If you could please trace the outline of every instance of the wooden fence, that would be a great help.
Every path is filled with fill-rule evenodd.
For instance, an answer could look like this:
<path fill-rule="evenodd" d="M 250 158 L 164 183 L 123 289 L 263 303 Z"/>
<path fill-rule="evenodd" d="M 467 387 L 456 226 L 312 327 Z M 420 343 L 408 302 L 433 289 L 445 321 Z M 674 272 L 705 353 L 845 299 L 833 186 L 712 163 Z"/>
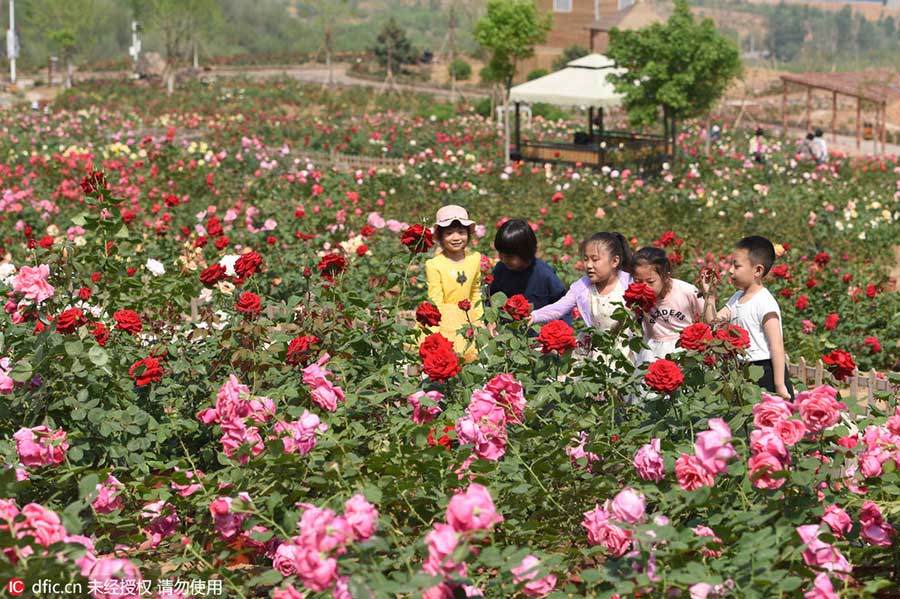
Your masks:
<path fill-rule="evenodd" d="M 316 151 L 298 151 L 297 156 L 302 160 L 309 160 L 314 163 L 321 164 L 329 164 L 345 170 L 350 169 L 361 169 L 368 170 L 369 168 L 384 169 L 395 169 L 406 162 L 400 158 L 380 157 L 344 154 L 333 152 L 332 153 Z"/>

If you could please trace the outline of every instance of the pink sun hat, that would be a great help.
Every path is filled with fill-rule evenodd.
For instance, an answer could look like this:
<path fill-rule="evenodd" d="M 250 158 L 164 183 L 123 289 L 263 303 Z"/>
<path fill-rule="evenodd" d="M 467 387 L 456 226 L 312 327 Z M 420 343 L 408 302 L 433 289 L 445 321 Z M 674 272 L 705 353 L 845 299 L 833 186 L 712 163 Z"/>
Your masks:
<path fill-rule="evenodd" d="M 474 224 L 474 221 L 470 220 L 466 209 L 458 205 L 445 205 L 437 211 L 435 225 L 439 227 L 445 227 L 450 226 L 452 222 L 457 221 L 462 225 L 467 227 Z"/>

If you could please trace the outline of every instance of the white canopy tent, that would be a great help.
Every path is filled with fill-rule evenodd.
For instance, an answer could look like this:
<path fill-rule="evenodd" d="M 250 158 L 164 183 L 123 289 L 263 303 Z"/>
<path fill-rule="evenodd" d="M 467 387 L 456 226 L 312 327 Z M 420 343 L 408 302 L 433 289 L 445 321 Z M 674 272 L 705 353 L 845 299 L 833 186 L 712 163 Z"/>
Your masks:
<path fill-rule="evenodd" d="M 564 69 L 514 87 L 510 91 L 510 102 L 530 104 L 540 102 L 560 106 L 598 108 L 610 108 L 620 106 L 624 97 L 615 91 L 613 84 L 606 78 L 611 74 L 624 74 L 627 70 L 616 67 L 614 61 L 601 54 L 591 54 L 569 62 Z"/>

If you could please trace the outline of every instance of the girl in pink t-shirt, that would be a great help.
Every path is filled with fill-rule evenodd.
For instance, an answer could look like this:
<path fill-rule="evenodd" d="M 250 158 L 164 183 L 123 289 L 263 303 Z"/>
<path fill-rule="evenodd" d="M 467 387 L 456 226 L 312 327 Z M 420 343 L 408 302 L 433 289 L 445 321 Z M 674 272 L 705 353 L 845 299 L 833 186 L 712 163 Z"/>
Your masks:
<path fill-rule="evenodd" d="M 672 267 L 664 250 L 653 247 L 644 247 L 633 255 L 633 277 L 635 283 L 644 283 L 655 292 L 657 299 L 656 305 L 646 314 L 642 315 L 643 339 L 648 348 L 640 350 L 636 357 L 636 365 L 656 360 L 676 351 L 676 345 L 682 330 L 702 318 L 704 307 L 704 302 L 695 286 L 672 277 Z"/>

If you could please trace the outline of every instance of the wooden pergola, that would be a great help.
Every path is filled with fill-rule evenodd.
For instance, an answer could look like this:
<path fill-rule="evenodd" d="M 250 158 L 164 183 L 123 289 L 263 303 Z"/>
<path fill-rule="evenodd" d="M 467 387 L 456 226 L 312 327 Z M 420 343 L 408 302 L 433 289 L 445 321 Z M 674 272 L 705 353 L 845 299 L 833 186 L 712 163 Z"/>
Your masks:
<path fill-rule="evenodd" d="M 888 103 L 900 99 L 900 81 L 873 81 L 870 76 L 859 73 L 805 73 L 780 75 L 783 87 L 782 108 L 782 131 L 787 132 L 787 105 L 788 85 L 792 84 L 804 87 L 807 93 L 805 118 L 807 131 L 812 128 L 811 114 L 812 94 L 813 89 L 832 92 L 832 116 L 831 125 L 832 141 L 836 140 L 837 100 L 838 94 L 856 98 L 857 103 L 856 126 L 856 147 L 860 149 L 861 137 L 862 102 L 867 102 L 875 106 L 875 126 L 874 137 L 876 144 L 881 143 L 881 153 L 884 154 L 886 149 L 886 112 Z"/>

